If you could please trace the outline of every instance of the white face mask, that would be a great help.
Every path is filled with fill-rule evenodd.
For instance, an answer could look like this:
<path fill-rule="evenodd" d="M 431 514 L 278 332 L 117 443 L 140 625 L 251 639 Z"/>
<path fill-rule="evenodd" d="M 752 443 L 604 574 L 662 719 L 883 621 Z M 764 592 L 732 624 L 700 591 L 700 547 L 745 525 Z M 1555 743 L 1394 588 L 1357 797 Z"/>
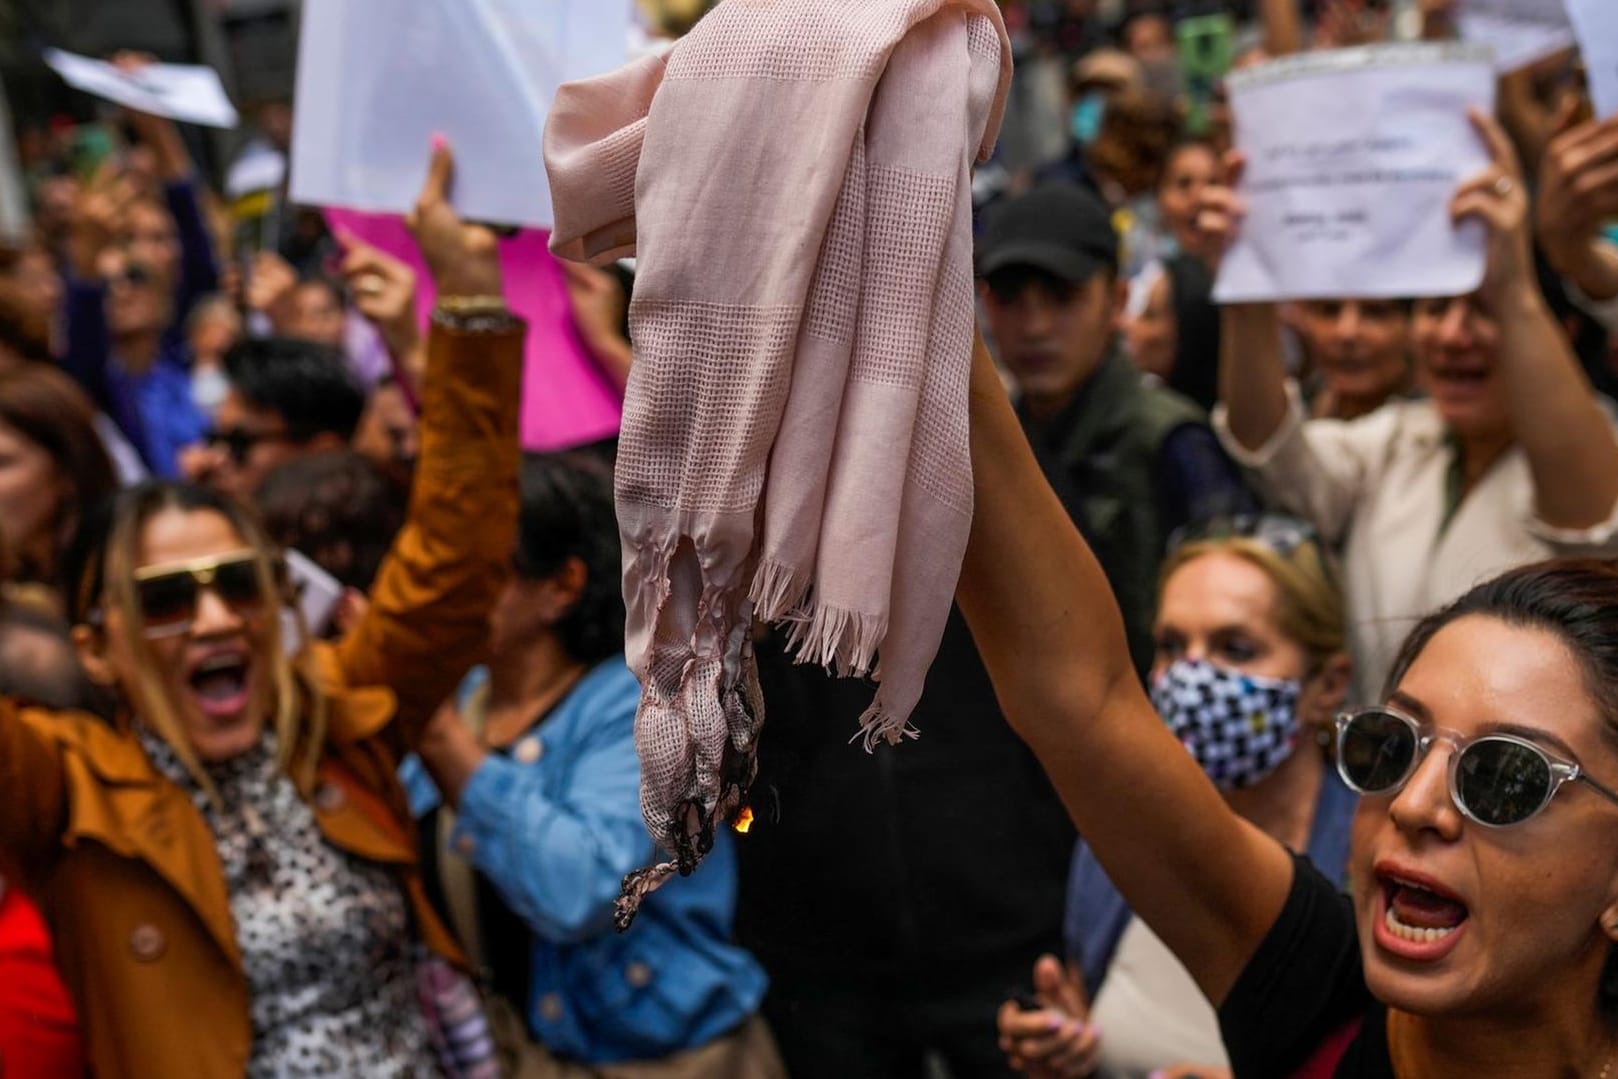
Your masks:
<path fill-rule="evenodd" d="M 1224 790 L 1246 788 L 1268 777 L 1291 755 L 1297 743 L 1299 727 L 1297 708 L 1302 688 L 1300 681 L 1251 676 L 1199 660 L 1177 660 L 1152 682 L 1151 701 L 1177 738 L 1186 746 L 1215 785 Z"/>
<path fill-rule="evenodd" d="M 222 403 L 230 387 L 229 381 L 223 370 L 215 365 L 194 367 L 191 376 L 191 395 L 194 403 L 205 413 L 211 416 Z"/>

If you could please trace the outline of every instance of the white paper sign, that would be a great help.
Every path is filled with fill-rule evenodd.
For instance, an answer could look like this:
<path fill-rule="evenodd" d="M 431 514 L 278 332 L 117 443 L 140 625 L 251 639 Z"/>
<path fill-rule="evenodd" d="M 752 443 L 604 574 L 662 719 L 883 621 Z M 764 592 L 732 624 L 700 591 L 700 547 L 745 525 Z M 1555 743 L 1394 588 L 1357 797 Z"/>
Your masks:
<path fill-rule="evenodd" d="M 1511 72 L 1573 46 L 1575 42 L 1574 30 L 1562 0 L 1459 0 L 1458 25 L 1463 40 L 1485 44 L 1494 49 L 1496 70 L 1501 73 Z M 1608 3 L 1613 0 L 1595 0 Z"/>
<path fill-rule="evenodd" d="M 1484 275 L 1486 235 L 1476 221 L 1453 225 L 1447 207 L 1460 182 L 1488 166 L 1487 150 L 1466 117 L 1468 105 L 1492 110 L 1495 77 L 1485 48 L 1453 43 L 1388 45 L 1297 55 L 1231 75 L 1228 80 L 1238 147 L 1248 160 L 1239 191 L 1249 207 L 1238 237 L 1223 261 L 1214 296 L 1219 303 L 1343 297 L 1384 298 L 1459 295 L 1475 290 Z"/>
<path fill-rule="evenodd" d="M 237 126 L 239 118 L 214 70 L 207 66 L 152 63 L 133 71 L 125 71 L 109 63 L 52 48 L 44 50 L 43 58 L 71 87 L 139 111 L 179 121 L 229 129 Z"/>
<path fill-rule="evenodd" d="M 426 171 L 431 135 L 442 132 L 451 143 L 458 164 L 452 199 L 462 216 L 495 223 L 544 227 L 552 223 L 549 186 L 544 171 L 541 136 L 549 107 L 561 83 L 613 70 L 626 62 L 632 0 L 485 0 L 448 3 L 443 0 L 324 0 L 303 4 L 290 193 L 293 202 L 395 213 L 412 208 Z"/>
<path fill-rule="evenodd" d="M 284 552 L 287 573 L 293 589 L 297 610 L 282 608 L 281 617 L 284 649 L 292 655 L 303 642 L 298 623 L 314 638 L 324 636 L 337 610 L 345 588 L 339 581 L 319 565 L 296 549 L 287 548 Z"/>
<path fill-rule="evenodd" d="M 1576 30 L 1586 69 L 1591 93 L 1597 115 L 1604 118 L 1618 114 L 1618 0 L 1567 0 L 1569 14 Z"/>

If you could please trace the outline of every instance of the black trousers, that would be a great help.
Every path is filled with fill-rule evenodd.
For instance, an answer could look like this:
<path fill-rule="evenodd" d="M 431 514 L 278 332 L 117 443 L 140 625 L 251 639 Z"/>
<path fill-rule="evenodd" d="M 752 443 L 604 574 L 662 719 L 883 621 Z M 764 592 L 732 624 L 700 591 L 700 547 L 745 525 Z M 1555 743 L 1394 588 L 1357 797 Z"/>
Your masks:
<path fill-rule="evenodd" d="M 951 1079 L 1019 1079 L 998 1049 L 995 1014 L 1017 981 L 1002 985 L 993 977 L 968 990 L 934 994 L 866 992 L 854 987 L 831 990 L 774 978 L 763 1007 L 791 1079 L 927 1079 L 925 1064 L 930 1052 L 944 1059 Z"/>

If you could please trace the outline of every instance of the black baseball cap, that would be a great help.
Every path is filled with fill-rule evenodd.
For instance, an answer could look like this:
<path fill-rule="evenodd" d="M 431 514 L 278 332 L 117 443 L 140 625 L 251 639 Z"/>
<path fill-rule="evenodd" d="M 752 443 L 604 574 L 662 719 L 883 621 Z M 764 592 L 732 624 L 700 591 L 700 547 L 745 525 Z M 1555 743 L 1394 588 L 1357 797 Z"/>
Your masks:
<path fill-rule="evenodd" d="M 1117 273 L 1119 240 L 1108 209 L 1098 196 L 1074 184 L 1050 184 L 1005 201 L 989 209 L 976 248 L 977 273 L 982 278 L 1013 267 L 1030 267 L 1045 271 L 1073 284 L 1083 283 L 1101 269 Z"/>

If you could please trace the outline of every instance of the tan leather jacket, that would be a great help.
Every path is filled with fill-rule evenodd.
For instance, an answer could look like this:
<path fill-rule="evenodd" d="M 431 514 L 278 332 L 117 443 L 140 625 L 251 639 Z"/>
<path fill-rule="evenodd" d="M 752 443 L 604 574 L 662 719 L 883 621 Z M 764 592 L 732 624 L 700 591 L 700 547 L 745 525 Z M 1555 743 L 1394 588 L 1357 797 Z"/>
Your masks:
<path fill-rule="evenodd" d="M 55 937 L 57 961 L 79 1008 L 87 1055 L 96 1076 L 237 1077 L 244 1074 L 251 1043 L 248 995 L 214 838 L 187 794 L 157 773 L 130 732 L 87 715 L 20 711 L 0 702 L 0 857 L 39 901 Z M 515 536 L 522 331 L 482 336 L 433 327 L 422 406 L 422 447 L 409 518 L 377 579 L 368 616 L 340 643 L 316 645 L 315 667 L 329 696 L 329 730 L 315 783 L 301 789 L 327 839 L 342 850 L 395 867 L 422 940 L 437 953 L 459 959 L 455 944 L 426 901 L 417 866 L 413 826 L 393 769 L 429 717 L 487 645 L 487 619 L 505 576 Z"/>

